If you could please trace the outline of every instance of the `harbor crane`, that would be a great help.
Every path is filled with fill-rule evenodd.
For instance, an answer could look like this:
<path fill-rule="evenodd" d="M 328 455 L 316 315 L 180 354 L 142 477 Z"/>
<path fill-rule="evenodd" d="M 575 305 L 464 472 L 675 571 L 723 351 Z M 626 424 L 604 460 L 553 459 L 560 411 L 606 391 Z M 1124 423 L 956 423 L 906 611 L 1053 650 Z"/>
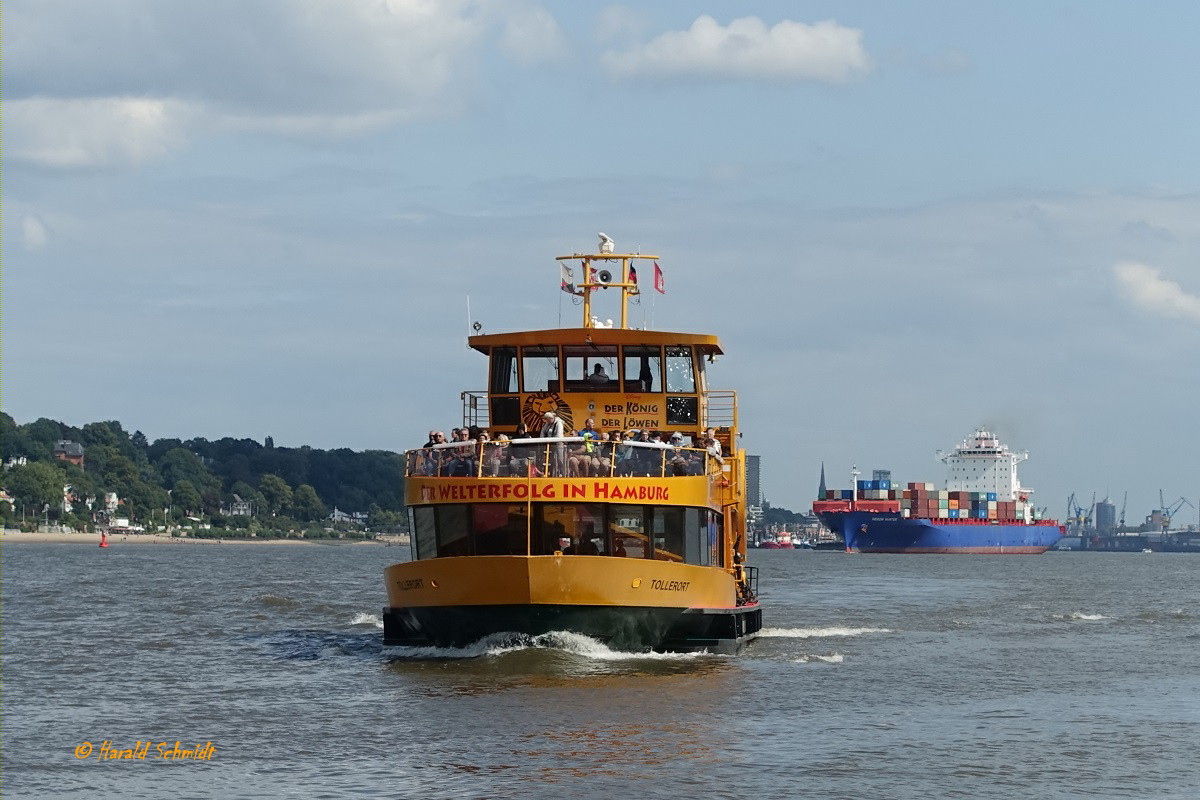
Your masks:
<path fill-rule="evenodd" d="M 1128 496 L 1127 490 L 1124 494 L 1123 502 L 1120 513 L 1119 522 L 1119 528 L 1123 529 L 1125 525 L 1127 500 Z"/>
<path fill-rule="evenodd" d="M 1167 507 L 1164 503 L 1161 508 L 1164 530 L 1168 529 L 1172 518 L 1179 509 L 1185 504 L 1193 508 L 1196 508 L 1191 502 L 1184 497 L 1180 497 L 1172 506 Z M 1160 492 L 1160 502 L 1161 500 L 1161 490 Z"/>

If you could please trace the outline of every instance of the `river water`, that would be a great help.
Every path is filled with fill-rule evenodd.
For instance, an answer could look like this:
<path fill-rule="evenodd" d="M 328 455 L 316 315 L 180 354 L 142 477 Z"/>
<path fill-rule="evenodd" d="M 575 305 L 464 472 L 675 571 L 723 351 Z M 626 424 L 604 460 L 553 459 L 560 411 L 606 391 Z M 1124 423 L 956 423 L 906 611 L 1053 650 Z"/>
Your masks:
<path fill-rule="evenodd" d="M 581 637 L 555 636 L 524 646 L 492 642 L 461 651 L 418 651 L 381 647 L 382 568 L 408 551 L 384 546 L 130 545 L 117 542 L 111 549 L 65 544 L 3 546 L 3 664 L 2 790 L 4 797 L 236 798 L 335 797 L 460 798 L 580 797 L 899 798 L 1196 798 L 1200 792 L 1200 560 L 1189 554 L 1048 553 L 1042 556 L 899 556 L 777 551 L 754 552 L 765 609 L 765 635 L 738 656 L 621 654 Z M 152 743 L 145 759 L 98 759 L 102 750 L 133 749 L 138 741 Z M 181 750 L 212 744 L 210 759 L 166 759 L 178 740 Z"/>

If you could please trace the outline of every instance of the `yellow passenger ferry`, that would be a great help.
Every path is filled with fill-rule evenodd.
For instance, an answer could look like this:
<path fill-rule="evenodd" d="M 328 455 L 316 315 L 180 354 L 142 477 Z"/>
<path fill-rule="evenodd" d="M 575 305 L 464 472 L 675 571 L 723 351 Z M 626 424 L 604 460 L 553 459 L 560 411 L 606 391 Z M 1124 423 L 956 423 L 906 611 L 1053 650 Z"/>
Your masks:
<path fill-rule="evenodd" d="M 539 635 L 561 630 L 590 636 L 618 650 L 735 652 L 763 627 L 755 569 L 744 565 L 746 546 L 745 452 L 739 448 L 736 393 L 708 388 L 706 369 L 723 352 L 716 336 L 629 328 L 628 303 L 639 295 L 637 262 L 653 262 L 657 280 L 657 255 L 614 254 L 611 240 L 602 236 L 601 253 L 563 256 L 563 289 L 582 299 L 582 327 L 469 336 L 468 344 L 489 358 L 487 390 L 462 392 L 465 438 L 406 452 L 406 497 L 411 523 L 412 559 L 385 569 L 389 605 L 383 612 L 385 645 L 462 647 L 494 634 Z M 620 327 L 592 316 L 595 293 L 620 291 Z M 580 267 L 581 282 L 572 283 L 573 265 Z"/>

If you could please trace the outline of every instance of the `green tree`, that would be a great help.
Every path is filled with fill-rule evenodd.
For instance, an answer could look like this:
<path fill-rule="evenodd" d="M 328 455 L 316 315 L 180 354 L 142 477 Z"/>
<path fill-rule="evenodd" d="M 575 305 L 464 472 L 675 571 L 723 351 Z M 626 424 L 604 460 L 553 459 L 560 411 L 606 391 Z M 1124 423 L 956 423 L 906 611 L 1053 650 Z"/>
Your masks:
<path fill-rule="evenodd" d="M 311 485 L 302 484 L 293 492 L 292 505 L 293 515 L 298 519 L 304 521 L 317 521 L 322 519 L 329 513 L 316 491 Z"/>
<path fill-rule="evenodd" d="M 32 462 L 25 465 L 15 466 L 6 472 L 4 477 L 7 490 L 15 498 L 23 503 L 30 514 L 41 514 L 45 505 L 49 505 L 51 510 L 60 509 L 63 497 L 63 488 L 66 482 L 63 474 L 58 468 L 47 462 Z"/>
<path fill-rule="evenodd" d="M 186 480 L 203 495 L 209 493 L 220 493 L 220 481 L 212 472 L 194 453 L 183 447 L 179 447 L 166 452 L 156 464 L 162 476 L 163 481 L 166 486 L 173 489 L 181 481 Z"/>
<path fill-rule="evenodd" d="M 262 476 L 259 482 L 259 491 L 263 496 L 267 509 L 273 516 L 290 508 L 292 504 L 292 490 L 284 480 L 277 475 L 267 474 Z"/>
<path fill-rule="evenodd" d="M 177 482 L 170 495 L 173 504 L 183 510 L 185 514 L 192 515 L 201 511 L 202 499 L 200 493 L 191 481 L 184 479 Z"/>

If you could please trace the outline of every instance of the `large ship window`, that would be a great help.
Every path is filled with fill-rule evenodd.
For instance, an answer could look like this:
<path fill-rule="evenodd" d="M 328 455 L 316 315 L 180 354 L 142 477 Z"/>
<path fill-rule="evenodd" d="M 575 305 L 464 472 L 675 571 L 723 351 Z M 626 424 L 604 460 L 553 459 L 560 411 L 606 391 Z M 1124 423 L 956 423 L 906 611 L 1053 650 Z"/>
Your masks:
<path fill-rule="evenodd" d="M 517 353 L 515 347 L 496 347 L 491 350 L 491 369 L 490 392 L 494 394 L 514 394 L 518 392 L 517 371 Z"/>
<path fill-rule="evenodd" d="M 632 393 L 662 392 L 662 353 L 660 347 L 650 346 L 625 346 L 623 350 L 623 367 L 624 391 Z"/>
<path fill-rule="evenodd" d="M 528 523 L 527 505 L 523 503 L 512 504 L 480 503 L 471 507 L 472 526 L 475 555 L 526 555 L 528 551 L 527 539 Z"/>
<path fill-rule="evenodd" d="M 563 346 L 565 384 L 564 389 L 568 391 L 617 391 L 617 348 L 613 346 Z"/>
<path fill-rule="evenodd" d="M 524 392 L 535 392 L 558 391 L 559 387 L 558 354 L 557 346 L 533 346 L 521 348 L 522 370 L 522 384 Z"/>
<path fill-rule="evenodd" d="M 600 504 L 546 504 L 535 505 L 534 520 L 530 549 L 531 555 L 553 555 L 557 550 L 566 555 L 607 555 L 609 550 L 604 532 L 604 506 Z"/>
<path fill-rule="evenodd" d="M 667 392 L 672 393 L 695 394 L 696 386 L 693 370 L 692 351 L 690 346 L 675 346 L 666 348 L 667 383 Z"/>
<path fill-rule="evenodd" d="M 413 508 L 413 519 L 412 530 L 414 559 L 418 560 L 436 557 L 438 553 L 435 532 L 434 508 L 430 506 L 422 506 Z"/>
<path fill-rule="evenodd" d="M 707 514 L 707 531 L 709 554 L 709 564 L 713 566 L 723 566 L 723 529 L 724 515 L 719 512 L 714 512 L 710 510 Z"/>
<path fill-rule="evenodd" d="M 673 507 L 654 507 L 653 512 L 653 557 L 657 560 L 683 562 L 685 556 L 684 509 Z"/>
<path fill-rule="evenodd" d="M 684 559 L 686 563 L 706 566 L 710 564 L 710 555 L 708 546 L 707 527 L 707 510 L 695 508 L 685 508 L 684 513 L 684 522 L 685 544 Z"/>
<path fill-rule="evenodd" d="M 645 523 L 645 510 L 643 506 L 623 505 L 608 505 L 608 520 L 609 538 L 612 545 L 612 555 L 620 557 L 647 558 Z"/>
<path fill-rule="evenodd" d="M 468 523 L 468 506 L 461 504 L 435 506 L 437 537 L 437 553 L 439 557 L 472 555 Z"/>

